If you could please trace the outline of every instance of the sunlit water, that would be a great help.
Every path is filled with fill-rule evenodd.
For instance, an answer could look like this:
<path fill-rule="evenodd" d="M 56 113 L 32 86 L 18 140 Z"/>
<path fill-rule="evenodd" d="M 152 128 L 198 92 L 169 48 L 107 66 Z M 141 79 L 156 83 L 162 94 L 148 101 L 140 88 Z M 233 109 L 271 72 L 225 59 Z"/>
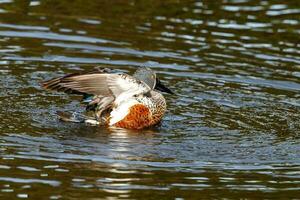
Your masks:
<path fill-rule="evenodd" d="M 90 199 L 115 197 L 127 199 L 224 198 L 300 198 L 300 191 L 300 40 L 300 1 L 263 1 L 233 0 L 193 2 L 161 1 L 51 1 L 1 0 L 0 5 L 0 131 L 0 198 L 65 199 Z M 167 95 L 168 111 L 162 123 L 156 127 L 142 131 L 133 131 L 64 123 L 57 120 L 55 111 L 76 110 L 81 107 L 78 97 L 44 91 L 38 82 L 69 73 L 91 70 L 97 66 L 109 67 L 132 73 L 137 67 L 145 64 L 153 68 L 176 95 Z"/>

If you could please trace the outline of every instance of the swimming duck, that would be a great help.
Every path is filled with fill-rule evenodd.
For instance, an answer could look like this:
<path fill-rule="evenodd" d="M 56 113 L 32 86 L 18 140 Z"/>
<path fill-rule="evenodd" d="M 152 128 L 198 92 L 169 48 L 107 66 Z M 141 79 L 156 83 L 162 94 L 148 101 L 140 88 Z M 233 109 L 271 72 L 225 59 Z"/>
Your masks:
<path fill-rule="evenodd" d="M 92 111 L 94 115 L 94 119 L 86 118 L 82 121 L 89 122 L 89 120 L 94 120 L 99 124 L 130 129 L 140 129 L 155 125 L 160 122 L 166 110 L 166 101 L 164 97 L 159 91 L 173 94 L 173 92 L 162 84 L 154 71 L 147 67 L 139 67 L 132 76 L 124 73 L 115 73 L 111 70 L 107 68 L 80 74 L 72 74 L 57 78 L 52 79 L 41 83 L 43 88 L 51 90 L 61 91 L 67 93 L 83 95 L 83 103 L 86 103 L 86 111 Z M 67 119 L 61 113 L 61 119 Z M 68 122 L 73 120 L 64 120 Z"/>

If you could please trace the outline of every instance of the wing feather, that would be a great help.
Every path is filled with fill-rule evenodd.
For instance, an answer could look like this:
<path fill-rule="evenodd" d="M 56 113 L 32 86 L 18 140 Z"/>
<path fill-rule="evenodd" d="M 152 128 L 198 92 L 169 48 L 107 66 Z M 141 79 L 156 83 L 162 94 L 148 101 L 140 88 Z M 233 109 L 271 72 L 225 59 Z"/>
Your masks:
<path fill-rule="evenodd" d="M 129 96 L 131 96 L 148 93 L 151 89 L 147 84 L 129 75 L 125 74 L 118 74 L 118 77 L 107 77 L 107 84 L 110 89 L 112 92 L 116 97 L 120 95 L 125 93 Z"/>
<path fill-rule="evenodd" d="M 114 74 L 96 71 L 97 72 L 92 73 L 82 74 L 73 74 L 69 75 L 59 78 L 55 78 L 48 81 L 42 82 L 42 86 L 46 89 L 60 91 L 68 93 L 91 94 L 97 95 L 121 97 L 123 98 L 146 93 L 150 91 L 151 89 L 147 84 L 129 75 L 125 74 Z"/>
<path fill-rule="evenodd" d="M 46 89 L 54 90 L 69 93 L 82 93 L 98 95 L 100 94 L 103 95 L 111 95 L 111 91 L 109 89 L 107 85 L 107 77 L 110 76 L 114 77 L 117 74 L 110 74 L 97 73 L 93 74 L 74 74 L 65 76 L 60 78 L 56 78 L 48 81 L 42 82 L 42 86 Z"/>

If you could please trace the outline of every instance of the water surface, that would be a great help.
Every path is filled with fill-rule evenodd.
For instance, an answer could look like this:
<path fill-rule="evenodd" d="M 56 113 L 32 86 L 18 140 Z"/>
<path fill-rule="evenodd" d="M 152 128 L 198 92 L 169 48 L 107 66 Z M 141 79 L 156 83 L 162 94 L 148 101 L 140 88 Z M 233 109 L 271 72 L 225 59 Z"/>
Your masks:
<path fill-rule="evenodd" d="M 300 26 L 300 3 L 296 1 L 223 0 L 215 1 L 93 1 L 47 1 L 5 0 L 0 2 L 0 146 L 0 198 L 57 199 L 95 199 L 109 198 L 132 199 L 160 199 L 233 198 L 300 198 L 300 183 L 300 46 L 299 42 Z M 169 110 L 161 124 L 148 130 L 133 131 L 64 123 L 57 120 L 55 112 L 82 109 L 78 97 L 44 91 L 38 83 L 64 74 L 91 70 L 98 66 L 114 68 L 130 74 L 141 65 L 147 65 L 157 72 L 162 81 L 175 92 L 174 96 L 166 95 Z"/>

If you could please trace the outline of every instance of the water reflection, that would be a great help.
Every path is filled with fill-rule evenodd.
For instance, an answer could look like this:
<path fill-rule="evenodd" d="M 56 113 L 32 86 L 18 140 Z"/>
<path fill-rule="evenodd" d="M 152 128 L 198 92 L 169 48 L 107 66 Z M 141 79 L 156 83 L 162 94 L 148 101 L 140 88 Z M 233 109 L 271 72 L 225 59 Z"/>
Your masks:
<path fill-rule="evenodd" d="M 126 2 L 104 1 L 31 1 L 18 0 L 14 1 L 0 1 L 0 101 L 2 106 L 0 110 L 1 123 L 0 146 L 1 163 L 0 168 L 0 193 L 2 197 L 63 199 L 93 198 L 102 196 L 115 198 L 140 199 L 148 195 L 156 199 L 165 198 L 216 198 L 298 198 L 300 177 L 299 142 L 299 66 L 300 62 L 299 35 L 299 3 L 295 1 L 286 2 L 235 0 L 190 2 L 186 1 L 130 1 Z M 144 64 L 150 65 L 178 96 L 167 97 L 169 111 L 160 125 L 147 130 L 137 131 L 64 123 L 57 120 L 55 112 L 82 109 L 78 97 L 44 91 L 39 86 L 40 81 L 65 74 L 89 70 L 99 65 L 129 72 Z"/>

